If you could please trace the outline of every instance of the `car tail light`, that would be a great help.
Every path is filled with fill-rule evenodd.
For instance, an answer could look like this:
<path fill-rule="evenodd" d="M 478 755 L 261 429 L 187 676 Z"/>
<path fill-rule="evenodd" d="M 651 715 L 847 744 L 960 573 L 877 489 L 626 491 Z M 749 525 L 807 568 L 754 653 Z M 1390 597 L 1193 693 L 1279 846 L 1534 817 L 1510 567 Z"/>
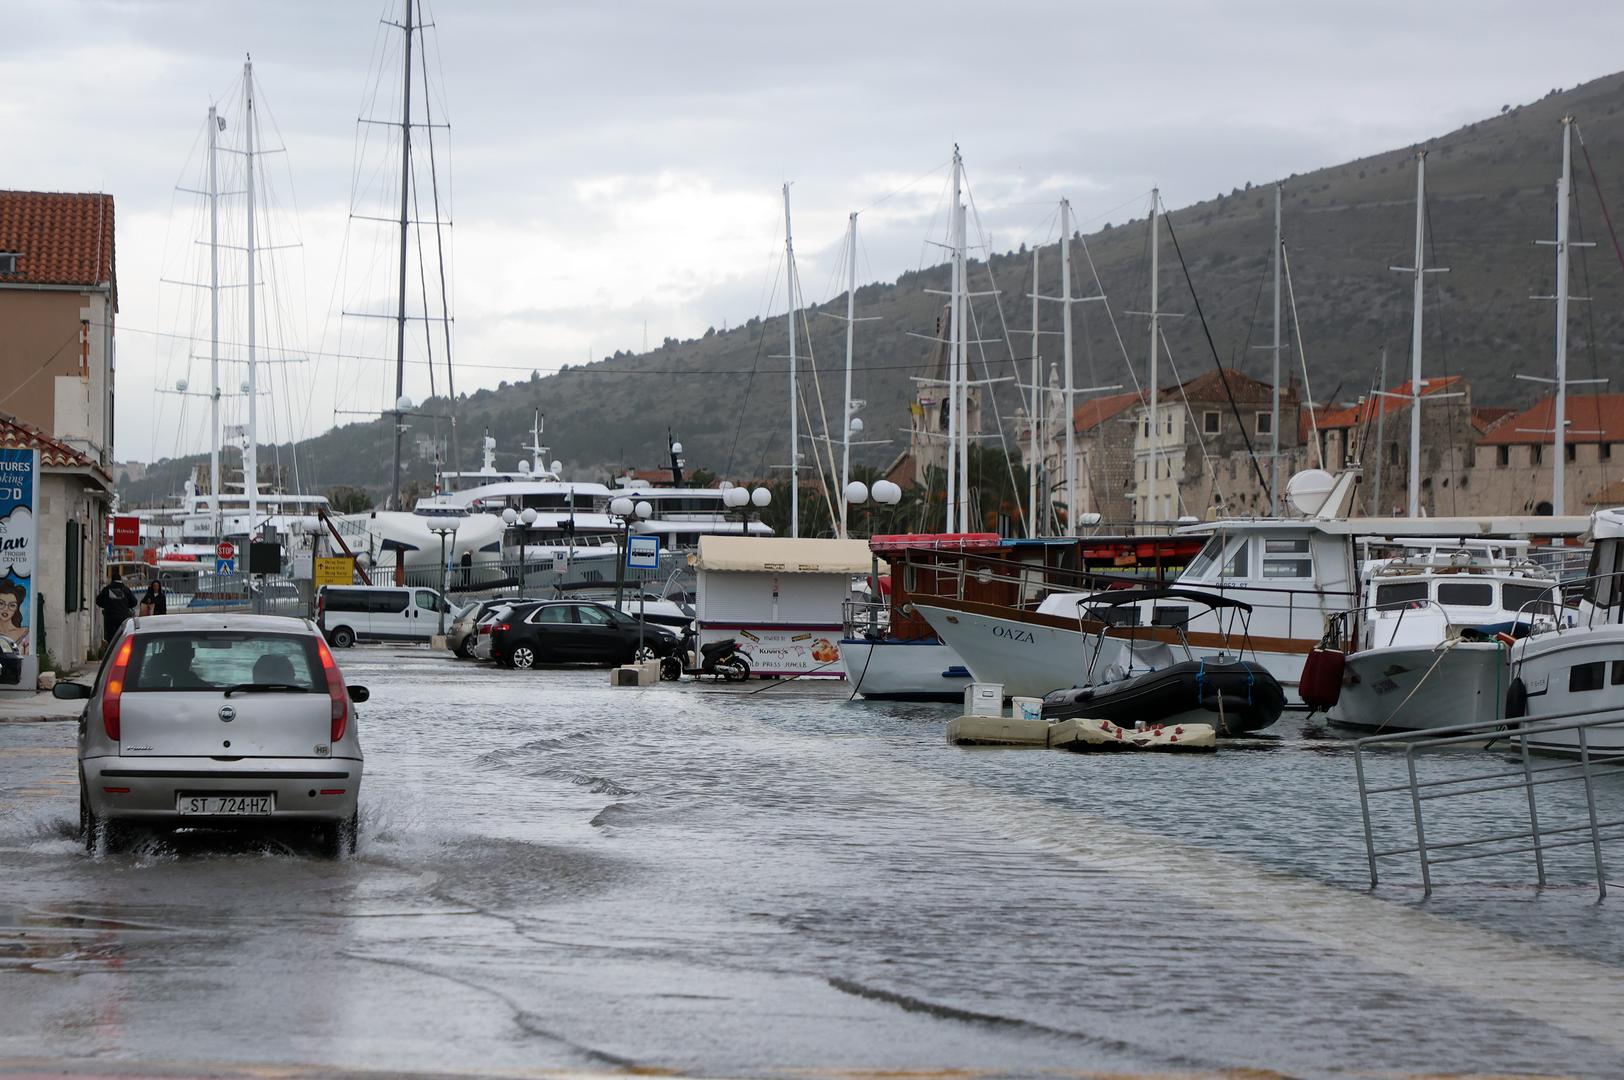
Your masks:
<path fill-rule="evenodd" d="M 342 739 L 347 729 L 349 706 L 349 697 L 342 676 L 324 639 L 318 638 L 317 643 L 331 703 L 330 742 L 336 743 Z"/>
<path fill-rule="evenodd" d="M 119 647 L 109 674 L 102 703 L 102 714 L 105 731 L 109 739 L 116 741 L 120 740 L 121 697 L 124 687 L 128 665 L 133 647 L 133 638 L 127 637 Z"/>
<path fill-rule="evenodd" d="M 504 623 L 495 624 L 491 629 L 491 632 L 508 632 L 511 628 L 510 624 L 504 622 Z"/>

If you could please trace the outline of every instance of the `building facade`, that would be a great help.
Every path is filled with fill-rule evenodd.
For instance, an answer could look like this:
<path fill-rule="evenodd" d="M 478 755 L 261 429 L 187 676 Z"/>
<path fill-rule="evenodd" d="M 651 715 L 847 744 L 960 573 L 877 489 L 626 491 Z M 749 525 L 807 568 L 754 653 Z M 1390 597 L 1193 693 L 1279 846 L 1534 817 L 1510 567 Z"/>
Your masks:
<path fill-rule="evenodd" d="M 1476 443 L 1470 484 L 1478 512 L 1502 514 L 1552 514 L 1555 501 L 1555 398 L 1549 395 L 1527 409 L 1496 420 Z M 1619 505 L 1624 487 L 1624 394 L 1569 395 L 1565 400 L 1566 428 L 1564 455 L 1563 512 L 1581 515 L 1599 507 Z"/>
<path fill-rule="evenodd" d="M 0 191 L 0 445 L 41 451 L 38 530 L 39 554 L 30 619 L 36 651 L 69 668 L 87 659 L 101 643 L 93 596 L 102 583 L 109 511 L 113 495 L 116 286 L 113 199 L 105 194 Z"/>

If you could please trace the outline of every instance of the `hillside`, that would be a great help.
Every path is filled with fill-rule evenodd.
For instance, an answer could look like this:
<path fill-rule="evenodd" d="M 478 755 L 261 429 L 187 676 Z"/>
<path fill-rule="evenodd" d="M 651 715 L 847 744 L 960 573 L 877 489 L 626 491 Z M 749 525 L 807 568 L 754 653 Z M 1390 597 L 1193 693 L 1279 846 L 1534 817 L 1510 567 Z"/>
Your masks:
<path fill-rule="evenodd" d="M 1533 242 L 1552 236 L 1562 115 L 1576 115 L 1614 219 L 1624 215 L 1624 75 L 1612 75 L 1430 139 L 1427 172 L 1432 239 L 1427 264 L 1451 267 L 1428 283 L 1427 374 L 1465 374 L 1478 404 L 1526 404 L 1542 391 L 1514 373 L 1552 373 L 1553 306 L 1528 299 L 1553 290 L 1552 251 Z M 781 317 L 582 366 L 468 396 L 456 404 L 464 469 L 476 465 L 479 434 L 488 426 L 507 460 L 527 437 L 533 408 L 545 412 L 548 441 L 576 475 L 598 479 L 617 466 L 659 464 L 668 425 L 683 443 L 691 465 L 736 478 L 760 475 L 786 458 L 785 387 L 784 323 Z M 1415 146 L 1284 179 L 1285 238 L 1315 399 L 1350 398 L 1369 389 L 1383 348 L 1389 349 L 1389 383 L 1407 377 L 1411 312 L 1411 279 L 1386 268 L 1409 264 L 1413 251 Z M 1272 183 L 1264 180 L 1194 205 L 1170 208 L 1171 221 L 1219 354 L 1226 362 L 1266 379 L 1268 354 L 1251 349 L 1269 338 L 1267 278 L 1272 230 Z M 929 333 L 942 299 L 925 291 L 949 287 L 943 265 L 858 289 L 859 314 L 879 319 L 863 326 L 857 392 L 872 436 L 897 438 L 927 345 L 907 333 Z M 1573 292 L 1596 300 L 1575 306 L 1570 344 L 1573 378 L 1608 374 L 1624 341 L 1624 278 L 1576 139 L 1574 228 L 1598 246 L 1575 254 Z M 299 448 L 306 487 L 360 486 L 381 497 L 388 482 L 391 437 L 386 420 L 336 428 Z M 1085 237 L 1142 380 L 1144 321 L 1122 313 L 1146 306 L 1147 232 L 1143 219 Z M 1164 231 L 1162 306 L 1188 316 L 1164 324 L 1173 360 L 1186 379 L 1211 369 L 1213 359 L 1175 253 Z M 1117 341 L 1097 305 L 1078 306 L 1077 384 L 1128 382 Z M 1011 328 L 1027 326 L 1030 254 L 1011 252 L 990 259 Z M 809 317 L 830 417 L 838 414 L 842 323 Z M 124 494 L 137 503 L 176 492 L 196 458 L 162 463 Z M 981 298 L 974 305 L 983 329 L 1000 325 L 993 299 Z M 1018 391 L 1004 384 L 997 405 L 1007 425 L 1018 405 Z M 1043 252 L 1045 292 L 1054 292 L 1058 254 L 1052 247 Z M 1080 256 L 1077 295 L 1096 291 Z M 414 459 L 409 476 L 427 486 L 431 466 Z M 1059 330 L 1058 305 L 1045 305 L 1044 329 Z M 902 443 L 863 455 L 870 464 L 890 458 Z M 975 263 L 972 287 L 987 289 L 987 267 Z M 1009 375 L 1008 353 L 993 373 Z"/>

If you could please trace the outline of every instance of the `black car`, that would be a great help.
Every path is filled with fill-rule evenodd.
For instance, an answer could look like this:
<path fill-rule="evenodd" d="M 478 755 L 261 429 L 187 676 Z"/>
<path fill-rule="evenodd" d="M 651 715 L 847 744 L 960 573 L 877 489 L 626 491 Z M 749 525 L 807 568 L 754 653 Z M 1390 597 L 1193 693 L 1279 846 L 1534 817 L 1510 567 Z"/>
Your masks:
<path fill-rule="evenodd" d="M 643 653 L 638 656 L 639 620 L 617 612 L 607 605 L 590 602 L 561 600 L 517 605 L 491 631 L 491 658 L 503 666 L 526 669 L 542 664 L 589 663 L 620 665 L 643 659 L 660 659 L 678 650 L 681 637 L 666 628 L 650 622 L 643 627 Z"/>

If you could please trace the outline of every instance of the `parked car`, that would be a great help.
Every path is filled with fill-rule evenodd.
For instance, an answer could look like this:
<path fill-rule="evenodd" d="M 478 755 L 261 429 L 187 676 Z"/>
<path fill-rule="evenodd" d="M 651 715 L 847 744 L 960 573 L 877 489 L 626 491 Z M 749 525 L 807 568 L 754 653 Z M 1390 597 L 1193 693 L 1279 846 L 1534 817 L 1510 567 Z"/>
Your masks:
<path fill-rule="evenodd" d="M 322 586 L 316 597 L 316 623 L 333 647 L 349 647 L 359 640 L 398 641 L 429 641 L 438 631 L 440 610 L 446 603 L 436 590 L 422 587 L 372 586 Z"/>
<path fill-rule="evenodd" d="M 491 645 L 492 628 L 505 617 L 512 608 L 512 604 L 504 603 L 481 617 L 476 625 L 474 634 L 473 659 L 487 661 L 492 660 Z"/>
<path fill-rule="evenodd" d="M 636 660 L 664 658 L 679 648 L 679 634 L 651 622 L 644 625 L 642 651 L 639 655 L 639 622 L 604 604 L 576 601 L 547 601 L 511 607 L 494 622 L 489 635 L 491 658 L 504 666 L 527 669 L 539 664 L 572 663 L 626 664 Z"/>
<path fill-rule="evenodd" d="M 368 700 L 366 687 L 346 685 L 325 639 L 311 621 L 277 616 L 179 614 L 131 618 L 110 644 L 93 684 L 58 682 L 55 697 L 86 700 L 78 737 L 80 832 L 87 847 L 117 848 L 130 824 L 219 829 L 287 825 L 308 826 L 331 855 L 354 849 L 363 759 L 354 704 Z"/>
<path fill-rule="evenodd" d="M 447 629 L 446 640 L 447 648 L 456 656 L 463 659 L 476 659 L 476 647 L 478 643 L 477 629 L 480 622 L 499 608 L 524 603 L 538 602 L 538 598 L 514 597 L 505 597 L 474 602 L 460 609 Z"/>

